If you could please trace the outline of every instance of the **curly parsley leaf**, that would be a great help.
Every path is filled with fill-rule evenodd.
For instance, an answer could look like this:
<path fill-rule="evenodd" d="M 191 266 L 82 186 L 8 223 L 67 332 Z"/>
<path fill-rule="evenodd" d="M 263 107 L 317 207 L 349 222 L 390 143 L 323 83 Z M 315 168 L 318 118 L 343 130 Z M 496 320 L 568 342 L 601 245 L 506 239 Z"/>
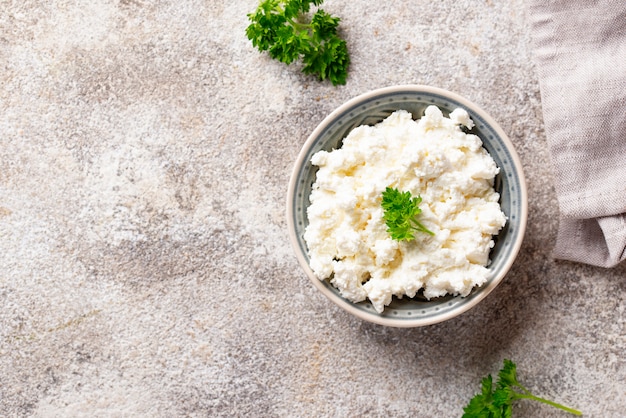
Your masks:
<path fill-rule="evenodd" d="M 502 369 L 498 372 L 498 381 L 494 388 L 492 382 L 492 377 L 489 375 L 481 380 L 481 393 L 474 396 L 463 410 L 464 411 L 463 418 L 508 418 L 512 417 L 512 405 L 515 400 L 520 399 L 529 399 L 544 403 L 578 416 L 582 416 L 582 412 L 534 395 L 517 381 L 516 366 L 512 361 L 505 359 Z"/>
<path fill-rule="evenodd" d="M 401 241 L 403 240 L 410 241 L 414 239 L 414 231 L 424 232 L 434 236 L 434 233 L 428 229 L 420 222 L 416 218 L 421 212 L 419 205 L 422 200 L 421 196 L 413 197 L 409 191 L 401 192 L 396 188 L 387 187 L 383 193 L 381 205 L 384 211 L 383 218 L 387 226 L 389 233 L 393 240 Z"/>
<path fill-rule="evenodd" d="M 251 23 L 246 29 L 246 35 L 256 49 L 262 52 L 267 51 L 271 57 L 288 65 L 301 58 L 304 65 L 302 71 L 307 74 L 317 75 L 320 80 L 329 79 L 333 85 L 345 84 L 350 60 L 346 42 L 338 36 L 337 29 L 341 20 L 318 8 L 311 18 L 310 15 L 311 6 L 320 6 L 324 0 L 262 0 L 254 13 L 247 14 Z"/>
<path fill-rule="evenodd" d="M 510 360 L 504 358 L 503 366 L 498 373 L 498 385 L 502 387 L 512 387 L 516 386 L 521 387 L 521 386 L 517 380 L 516 365 Z"/>
<path fill-rule="evenodd" d="M 481 380 L 481 393 L 474 396 L 464 410 L 466 414 L 470 413 L 472 417 L 488 418 L 493 416 L 492 414 L 495 409 L 493 405 L 493 388 L 492 376 L 489 375 Z"/>

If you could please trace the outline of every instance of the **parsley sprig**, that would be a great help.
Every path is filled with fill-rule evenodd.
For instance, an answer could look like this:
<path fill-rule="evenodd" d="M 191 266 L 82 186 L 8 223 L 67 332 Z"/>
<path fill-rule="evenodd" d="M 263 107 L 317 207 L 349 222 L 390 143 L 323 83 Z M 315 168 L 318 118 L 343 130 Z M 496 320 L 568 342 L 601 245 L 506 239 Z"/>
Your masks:
<path fill-rule="evenodd" d="M 338 36 L 337 31 L 340 19 L 329 14 L 322 9 L 318 9 L 309 20 L 309 14 L 312 4 L 318 6 L 322 4 L 324 0 L 262 0 L 255 12 L 247 15 L 251 23 L 246 30 L 247 37 L 260 52 L 267 51 L 271 57 L 288 65 L 301 58 L 304 65 L 302 69 L 304 73 L 317 75 L 321 80 L 329 79 L 333 85 L 345 84 L 347 76 L 347 71 L 350 61 L 346 42 Z"/>
<path fill-rule="evenodd" d="M 384 211 L 383 218 L 387 226 L 389 233 L 394 240 L 401 241 L 403 240 L 410 241 L 414 239 L 414 231 L 424 232 L 434 236 L 434 233 L 428 229 L 420 222 L 416 218 L 421 212 L 419 205 L 422 200 L 421 196 L 413 197 L 409 191 L 401 192 L 396 188 L 387 187 L 383 193 L 381 205 Z"/>
<path fill-rule="evenodd" d="M 516 374 L 516 366 L 511 360 L 505 359 L 502 369 L 498 372 L 498 380 L 494 388 L 491 374 L 481 380 L 481 392 L 473 397 L 464 409 L 463 418 L 489 418 L 512 417 L 512 402 L 518 399 L 529 399 L 544 403 L 563 410 L 578 416 L 582 415 L 582 412 L 534 395 L 527 389 L 518 382 Z"/>

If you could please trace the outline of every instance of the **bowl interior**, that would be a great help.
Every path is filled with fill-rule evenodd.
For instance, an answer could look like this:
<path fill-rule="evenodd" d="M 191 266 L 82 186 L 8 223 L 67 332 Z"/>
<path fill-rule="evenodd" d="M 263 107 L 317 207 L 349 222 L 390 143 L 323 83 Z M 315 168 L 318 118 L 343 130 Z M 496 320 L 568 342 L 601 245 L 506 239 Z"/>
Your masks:
<path fill-rule="evenodd" d="M 510 142 L 499 126 L 473 104 L 460 97 L 438 89 L 414 86 L 383 89 L 349 101 L 326 118 L 309 138 L 302 149 L 292 176 L 288 204 L 292 240 L 301 265 L 319 289 L 340 306 L 358 316 L 377 323 L 396 326 L 416 326 L 434 323 L 453 317 L 470 308 L 492 290 L 508 271 L 519 249 L 525 228 L 526 216 L 526 189 L 519 160 Z M 341 147 L 342 141 L 353 128 L 362 125 L 375 125 L 397 110 L 403 109 L 412 113 L 414 119 L 420 119 L 428 105 L 437 105 L 446 116 L 456 108 L 461 107 L 467 110 L 475 125 L 469 132 L 480 137 L 486 149 L 500 168 L 500 172 L 495 180 L 495 189 L 500 193 L 502 210 L 507 215 L 507 224 L 494 239 L 495 245 L 490 254 L 489 277 L 488 282 L 480 288 L 475 288 L 468 297 L 450 296 L 427 300 L 419 294 L 412 298 L 394 299 L 382 314 L 377 313 L 369 301 L 355 304 L 342 298 L 338 291 L 327 281 L 321 281 L 316 278 L 309 266 L 308 250 L 303 235 L 308 223 L 306 211 L 310 204 L 309 198 L 318 168 L 309 163 L 312 155 L 321 150 L 329 151 Z"/>

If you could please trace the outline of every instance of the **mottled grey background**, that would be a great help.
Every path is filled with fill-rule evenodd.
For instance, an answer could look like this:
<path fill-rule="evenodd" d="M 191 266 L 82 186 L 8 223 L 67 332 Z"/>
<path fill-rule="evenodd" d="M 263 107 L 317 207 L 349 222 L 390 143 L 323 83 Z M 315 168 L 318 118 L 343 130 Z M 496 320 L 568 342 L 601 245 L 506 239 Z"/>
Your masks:
<path fill-rule="evenodd" d="M 291 417 L 459 417 L 485 374 L 497 372 L 504 357 L 517 362 L 521 381 L 536 393 L 584 410 L 588 417 L 624 417 L 626 412 L 625 265 L 607 270 L 552 259 L 558 212 L 543 126 L 540 94 L 531 50 L 528 18 L 523 0 L 415 1 L 326 0 L 325 10 L 342 18 L 341 30 L 353 57 L 347 85 L 337 88 L 300 74 L 298 65 L 287 67 L 254 50 L 243 33 L 257 1 L 76 0 L 24 1 L 0 0 L 0 417 L 189 417 L 228 416 Z M 318 294 L 295 262 L 286 231 L 285 197 L 292 164 L 307 136 L 327 113 L 348 99 L 374 88 L 415 82 L 450 89 L 477 103 L 498 120 L 517 147 L 527 175 L 530 209 L 527 235 L 518 260 L 504 282 L 479 306 L 450 322 L 418 329 L 389 329 L 352 318 Z M 514 409 L 518 417 L 562 417 L 566 414 L 522 400 Z"/>

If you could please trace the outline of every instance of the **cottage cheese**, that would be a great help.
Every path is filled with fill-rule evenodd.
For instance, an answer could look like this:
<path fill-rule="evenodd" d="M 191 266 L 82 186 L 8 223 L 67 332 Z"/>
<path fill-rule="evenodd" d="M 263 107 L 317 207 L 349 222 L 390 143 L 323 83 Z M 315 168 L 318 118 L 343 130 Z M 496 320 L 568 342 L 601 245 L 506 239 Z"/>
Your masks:
<path fill-rule="evenodd" d="M 473 287 L 483 285 L 488 277 L 489 253 L 494 244 L 493 238 L 507 222 L 498 202 L 499 196 L 492 185 L 499 168 L 483 147 L 480 137 L 462 132 L 460 125 L 471 128 L 473 123 L 465 109 L 456 109 L 446 118 L 437 106 L 429 106 L 421 119 L 416 122 L 408 111 L 398 110 L 376 126 L 359 126 L 349 133 L 340 149 L 317 152 L 311 159 L 312 164 L 319 167 L 310 198 L 311 203 L 307 212 L 309 223 L 304 235 L 309 251 L 311 269 L 320 280 L 329 279 L 345 298 L 353 302 L 369 299 L 378 312 L 382 312 L 394 297 L 414 297 L 419 290 L 429 299 L 449 294 L 467 296 Z M 382 193 L 388 185 L 422 197 L 420 221 L 435 234 L 415 233 L 415 240 L 398 242 L 390 238 L 383 217 L 381 203 Z"/>

